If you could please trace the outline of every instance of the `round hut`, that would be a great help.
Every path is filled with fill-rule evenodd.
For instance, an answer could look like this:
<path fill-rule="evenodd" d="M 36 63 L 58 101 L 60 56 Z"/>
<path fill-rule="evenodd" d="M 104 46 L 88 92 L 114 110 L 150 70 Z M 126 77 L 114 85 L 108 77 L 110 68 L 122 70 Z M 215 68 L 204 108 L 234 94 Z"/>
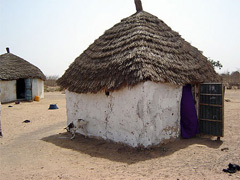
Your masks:
<path fill-rule="evenodd" d="M 129 17 L 123 19 L 118 23 L 109 29 L 92 44 L 71 64 L 62 77 L 58 80 L 58 84 L 66 89 L 66 93 L 68 124 L 74 120 L 81 118 L 89 122 L 86 128 L 89 136 L 97 137 L 122 143 L 135 147 L 141 146 L 145 147 L 167 142 L 180 136 L 180 108 L 182 93 L 182 87 L 187 84 L 194 84 L 204 82 L 219 81 L 219 77 L 210 63 L 204 55 L 196 48 L 192 46 L 166 24 L 155 16 L 149 13 L 144 11 L 139 0 L 135 0 L 137 12 Z"/>
<path fill-rule="evenodd" d="M 21 58 L 11 53 L 10 52 L 8 47 L 7 49 L 7 53 L 0 55 L 0 80 L 1 98 L 0 98 L 3 103 L 9 102 L 17 100 L 26 100 L 30 101 L 34 99 L 35 96 L 39 96 L 40 98 L 44 98 L 44 82 L 46 79 L 45 75 L 44 75 L 40 69 L 32 64 Z"/>

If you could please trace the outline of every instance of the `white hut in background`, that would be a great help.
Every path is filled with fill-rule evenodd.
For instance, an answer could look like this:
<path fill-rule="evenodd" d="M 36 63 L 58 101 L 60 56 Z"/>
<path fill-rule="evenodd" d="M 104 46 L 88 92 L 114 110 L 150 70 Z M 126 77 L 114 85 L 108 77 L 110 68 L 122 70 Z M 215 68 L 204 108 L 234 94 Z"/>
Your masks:
<path fill-rule="evenodd" d="M 182 95 L 182 86 L 186 84 L 190 84 L 209 81 L 216 81 L 219 77 L 214 70 L 212 66 L 199 50 L 192 46 L 187 42 L 177 33 L 156 17 L 142 10 L 141 7 L 138 12 L 126 18 L 108 30 L 84 51 L 70 66 L 62 77 L 58 80 L 58 84 L 66 89 L 67 112 L 68 124 L 74 120 L 81 118 L 89 122 L 86 128 L 89 136 L 95 137 L 122 143 L 135 147 L 141 146 L 146 147 L 163 143 L 179 137 L 180 131 L 180 103 Z M 78 133 L 83 133 L 80 129 Z"/>
<path fill-rule="evenodd" d="M 0 90 L 0 137 L 4 136 L 3 135 L 2 133 L 1 122 L 1 87 Z"/>
<path fill-rule="evenodd" d="M 11 101 L 20 100 L 27 100 L 29 101 L 34 100 L 35 96 L 39 96 L 40 98 L 44 98 L 44 82 L 46 78 L 45 76 L 40 69 L 30 63 L 19 57 L 9 52 L 9 48 L 7 48 L 7 53 L 0 55 L 0 88 L 2 92 L 1 95 L 1 99 L 2 103 L 11 102 Z"/>

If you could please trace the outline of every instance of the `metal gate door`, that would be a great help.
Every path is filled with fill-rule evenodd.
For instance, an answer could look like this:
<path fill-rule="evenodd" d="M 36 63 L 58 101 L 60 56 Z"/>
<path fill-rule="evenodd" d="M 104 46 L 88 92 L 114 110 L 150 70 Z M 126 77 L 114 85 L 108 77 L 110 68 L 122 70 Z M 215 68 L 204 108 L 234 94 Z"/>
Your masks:
<path fill-rule="evenodd" d="M 199 113 L 199 129 L 200 133 L 210 135 L 221 137 L 225 136 L 224 135 L 224 88 L 222 84 L 216 84 L 218 83 L 213 84 L 203 83 L 205 84 L 200 84 L 200 88 Z"/>
<path fill-rule="evenodd" d="M 31 79 L 25 79 L 25 98 L 27 101 L 31 101 L 32 99 L 32 86 Z"/>

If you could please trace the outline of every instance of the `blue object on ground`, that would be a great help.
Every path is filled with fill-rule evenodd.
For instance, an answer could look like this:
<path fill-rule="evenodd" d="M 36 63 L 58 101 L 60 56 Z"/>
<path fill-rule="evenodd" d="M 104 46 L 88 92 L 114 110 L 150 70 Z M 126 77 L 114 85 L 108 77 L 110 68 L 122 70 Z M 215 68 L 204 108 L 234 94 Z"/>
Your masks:
<path fill-rule="evenodd" d="M 57 105 L 55 104 L 50 104 L 49 109 L 50 110 L 58 109 Z"/>

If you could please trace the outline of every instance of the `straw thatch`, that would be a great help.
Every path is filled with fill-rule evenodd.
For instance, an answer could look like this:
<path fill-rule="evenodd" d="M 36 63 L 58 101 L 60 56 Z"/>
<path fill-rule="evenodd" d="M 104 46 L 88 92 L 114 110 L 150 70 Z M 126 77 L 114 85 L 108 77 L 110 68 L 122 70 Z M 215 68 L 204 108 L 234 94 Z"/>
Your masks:
<path fill-rule="evenodd" d="M 26 79 L 27 78 L 36 78 L 44 80 L 46 80 L 46 78 L 45 76 L 40 69 L 30 63 L 19 57 L 11 53 L 6 53 L 2 55 L 0 55 L 0 80 L 16 80 L 22 78 Z"/>
<path fill-rule="evenodd" d="M 140 82 L 150 81 L 166 83 L 166 82 L 178 85 L 184 85 L 190 83 L 213 81 L 215 82 L 220 80 L 220 78 L 206 57 L 196 48 L 192 46 L 182 38 L 178 33 L 174 31 L 163 22 L 156 17 L 144 11 L 140 11 L 125 19 L 108 30 L 92 44 L 78 57 L 75 60 L 66 71 L 64 75 L 58 80 L 58 84 L 72 92 L 81 93 L 95 93 L 102 90 L 112 91 L 120 88 L 124 86 L 133 86 Z"/>

